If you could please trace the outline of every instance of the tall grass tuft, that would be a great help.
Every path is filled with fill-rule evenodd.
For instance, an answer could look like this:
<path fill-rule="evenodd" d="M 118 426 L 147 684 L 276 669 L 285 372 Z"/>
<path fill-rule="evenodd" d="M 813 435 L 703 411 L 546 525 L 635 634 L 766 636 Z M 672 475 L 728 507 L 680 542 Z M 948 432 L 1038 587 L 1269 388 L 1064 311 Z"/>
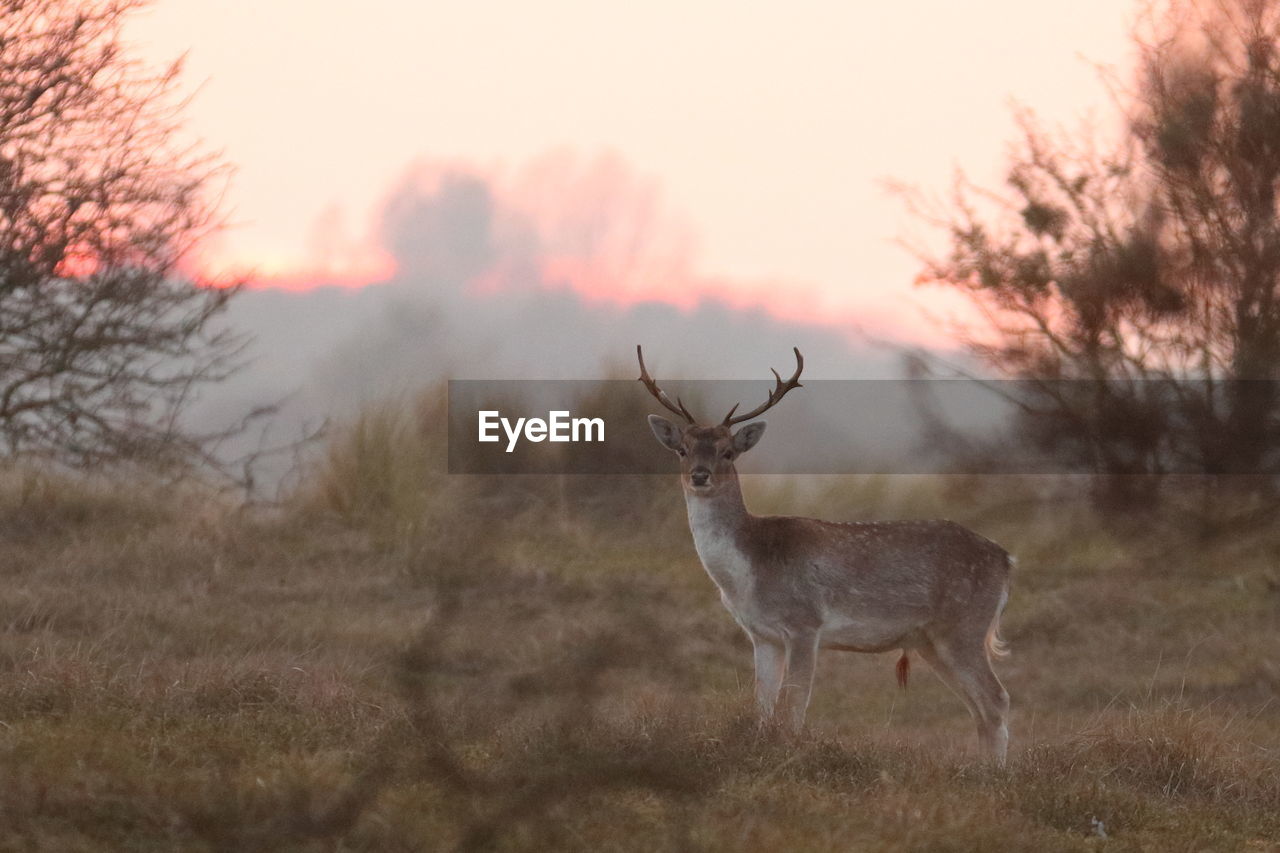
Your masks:
<path fill-rule="evenodd" d="M 303 508 L 328 513 L 350 525 L 374 530 L 378 535 L 395 537 L 413 535 L 425 521 L 433 495 L 444 487 L 443 458 L 439 437 L 429 433 L 415 409 L 401 401 L 391 401 L 365 408 L 354 421 L 338 430 L 298 498 Z"/>

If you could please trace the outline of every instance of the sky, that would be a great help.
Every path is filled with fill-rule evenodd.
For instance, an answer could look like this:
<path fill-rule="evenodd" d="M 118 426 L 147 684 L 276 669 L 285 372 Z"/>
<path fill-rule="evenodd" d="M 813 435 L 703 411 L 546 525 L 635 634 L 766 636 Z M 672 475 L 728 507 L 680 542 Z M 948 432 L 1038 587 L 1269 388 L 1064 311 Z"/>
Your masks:
<path fill-rule="evenodd" d="M 897 241 L 923 235 L 885 185 L 889 179 L 944 193 L 957 166 L 984 182 L 998 182 L 1014 131 L 1011 104 L 1031 105 L 1048 125 L 1074 126 L 1093 112 L 1105 115 L 1108 101 L 1095 65 L 1126 66 L 1131 7 L 1115 0 L 865 3 L 793 1 L 788 4 L 689 0 L 618 4 L 573 0 L 407 4 L 397 0 L 159 0 L 132 22 L 127 34 L 142 58 L 157 63 L 187 54 L 188 129 L 236 167 L 227 196 L 231 225 L 202 259 L 212 268 L 253 268 L 267 284 L 301 289 L 318 282 L 358 285 L 393 278 L 404 253 L 386 249 L 386 222 L 410 187 L 438 189 L 452 175 L 474 175 L 535 241 L 560 247 L 539 281 L 562 281 L 588 299 L 628 305 L 653 300 L 692 310 L 705 295 L 737 308 L 815 324 L 862 322 L 871 331 L 928 342 L 939 333 L 925 315 L 950 310 L 937 294 L 911 287 L 920 265 Z M 623 275 L 616 232 L 609 263 L 585 262 L 572 245 L 610 216 L 637 234 L 649 262 Z"/>

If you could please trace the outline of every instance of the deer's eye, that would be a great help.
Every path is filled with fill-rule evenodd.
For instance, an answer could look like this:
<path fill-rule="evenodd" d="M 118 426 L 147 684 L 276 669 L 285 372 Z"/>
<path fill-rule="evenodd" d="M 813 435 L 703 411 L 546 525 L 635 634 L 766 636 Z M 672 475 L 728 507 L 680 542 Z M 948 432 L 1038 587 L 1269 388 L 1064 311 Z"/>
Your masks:
<path fill-rule="evenodd" d="M 723 457 L 726 460 L 731 460 L 735 457 L 733 451 L 728 451 L 724 452 Z"/>
<path fill-rule="evenodd" d="M 686 450 L 682 448 L 676 450 L 677 454 L 681 457 L 685 457 L 687 454 Z"/>

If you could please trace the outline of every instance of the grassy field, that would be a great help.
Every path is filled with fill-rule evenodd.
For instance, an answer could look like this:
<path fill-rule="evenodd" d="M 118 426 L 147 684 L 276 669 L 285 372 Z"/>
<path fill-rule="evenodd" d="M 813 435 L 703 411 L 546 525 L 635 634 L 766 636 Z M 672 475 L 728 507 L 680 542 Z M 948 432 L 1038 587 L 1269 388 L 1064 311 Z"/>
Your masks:
<path fill-rule="evenodd" d="M 977 763 L 974 729 L 962 705 L 919 663 L 906 692 L 895 688 L 892 657 L 823 653 L 808 732 L 797 740 L 757 729 L 750 717 L 750 650 L 693 554 L 676 483 L 663 479 L 458 479 L 434 473 L 436 458 L 408 421 L 382 411 L 335 440 L 328 457 L 283 507 L 250 510 L 198 489 L 7 471 L 0 488 L 0 850 L 665 850 L 1280 850 L 1280 529 L 1206 522 L 1178 509 L 1125 522 L 1093 513 L 1080 491 L 1034 481 L 879 478 L 748 482 L 753 509 L 845 518 L 950 516 L 1001 542 L 1019 557 L 1004 630 L 1014 654 L 997 666 L 1014 702 L 1010 764 L 1002 771 Z"/>

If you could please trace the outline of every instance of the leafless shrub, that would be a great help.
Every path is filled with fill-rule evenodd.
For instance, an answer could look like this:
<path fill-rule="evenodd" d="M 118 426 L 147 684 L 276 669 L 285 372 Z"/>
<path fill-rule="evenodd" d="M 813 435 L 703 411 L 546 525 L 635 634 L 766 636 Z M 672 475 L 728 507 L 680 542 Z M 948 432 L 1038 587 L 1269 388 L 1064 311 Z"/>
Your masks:
<path fill-rule="evenodd" d="M 183 141 L 180 125 L 181 100 L 175 94 L 181 63 L 152 73 L 129 57 L 120 33 L 124 20 L 143 0 L 0 0 L 0 441 L 8 455 L 41 455 L 80 466 L 122 459 L 153 464 L 206 459 L 209 436 L 194 434 L 178 418 L 199 385 L 222 378 L 235 368 L 242 340 L 216 321 L 237 287 L 192 280 L 181 265 L 195 243 L 217 226 L 216 185 L 224 171 L 219 161 Z"/>

